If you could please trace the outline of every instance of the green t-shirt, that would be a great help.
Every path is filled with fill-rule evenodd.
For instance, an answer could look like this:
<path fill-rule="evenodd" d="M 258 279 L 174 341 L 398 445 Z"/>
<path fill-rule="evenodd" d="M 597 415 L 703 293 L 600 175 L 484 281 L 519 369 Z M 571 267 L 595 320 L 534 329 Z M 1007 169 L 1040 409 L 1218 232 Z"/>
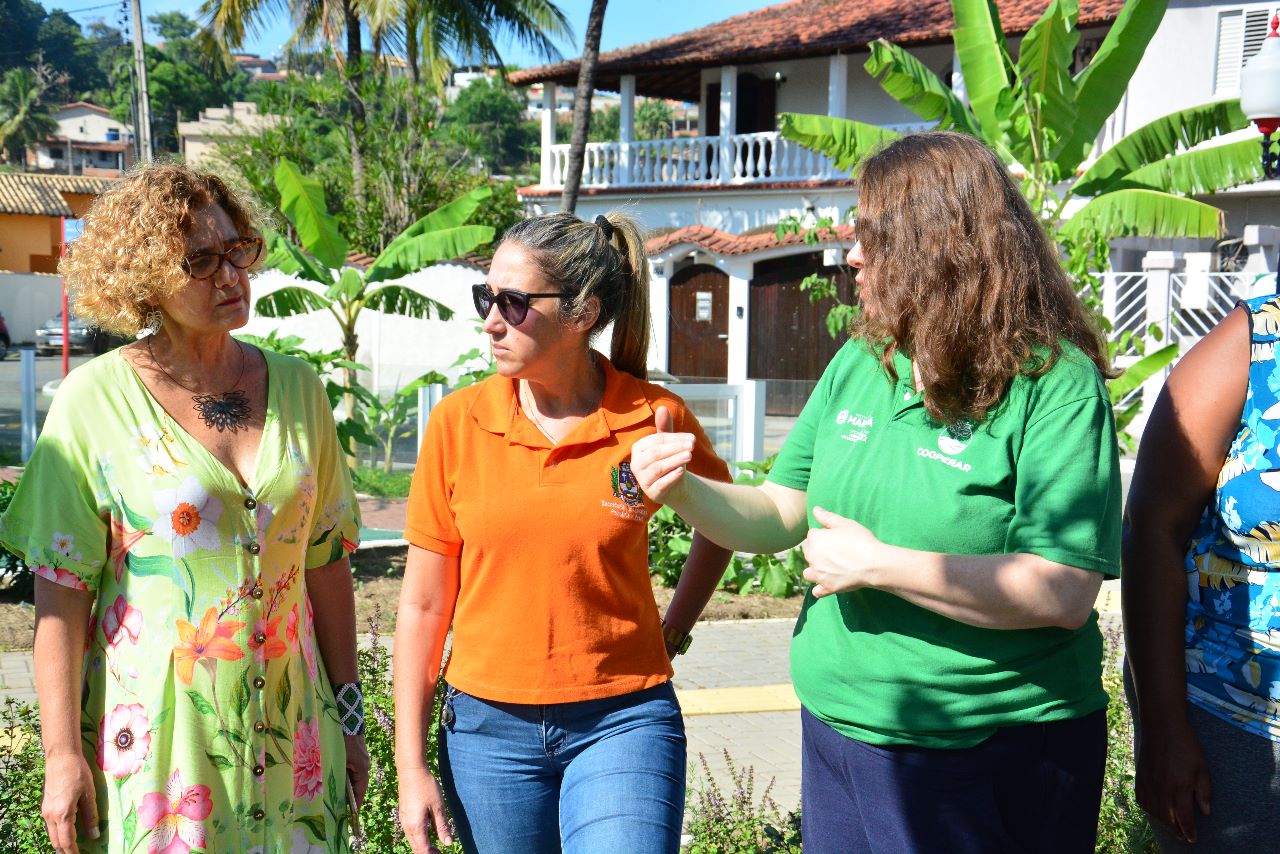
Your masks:
<path fill-rule="evenodd" d="M 857 339 L 846 344 L 829 365 L 800 416 L 768 479 L 807 493 L 807 507 L 821 506 L 864 525 L 883 542 L 911 549 L 954 554 L 1032 553 L 1056 562 L 1118 576 L 1121 499 L 1115 428 L 1104 380 L 1089 359 L 1069 344 L 1044 377 L 1016 377 L 1000 406 L 980 424 L 938 425 L 913 387 L 910 359 L 899 353 L 894 363 L 900 380 L 891 383 L 873 349 Z M 791 669 L 796 692 L 807 709 L 841 733 L 868 743 L 960 748 L 975 745 L 1006 725 L 1076 718 L 1104 707 L 1108 699 L 1101 685 L 1102 641 L 1095 612 L 1081 629 L 994 630 L 969 626 L 879 590 L 860 590 L 816 600 L 809 594 L 797 622 L 791 650 Z"/>

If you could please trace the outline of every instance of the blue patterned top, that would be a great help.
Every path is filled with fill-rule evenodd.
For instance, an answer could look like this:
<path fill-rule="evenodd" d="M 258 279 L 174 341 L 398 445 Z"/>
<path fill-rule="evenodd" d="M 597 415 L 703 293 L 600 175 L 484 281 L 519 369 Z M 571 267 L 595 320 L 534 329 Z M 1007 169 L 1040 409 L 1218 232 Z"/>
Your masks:
<path fill-rule="evenodd" d="M 1216 489 L 1189 543 L 1185 561 L 1189 594 L 1185 632 L 1188 696 L 1192 703 L 1257 735 L 1280 741 L 1280 450 L 1276 449 L 1280 426 L 1280 367 L 1276 360 L 1276 346 L 1280 339 L 1280 296 L 1264 296 L 1241 303 L 1250 313 L 1251 349 L 1248 390 L 1239 428 L 1219 474 Z"/>

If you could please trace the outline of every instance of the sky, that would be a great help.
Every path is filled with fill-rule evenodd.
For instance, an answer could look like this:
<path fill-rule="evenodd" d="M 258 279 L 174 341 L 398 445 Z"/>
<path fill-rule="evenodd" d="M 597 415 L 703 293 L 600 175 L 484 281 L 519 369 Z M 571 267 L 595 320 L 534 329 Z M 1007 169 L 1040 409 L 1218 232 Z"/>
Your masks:
<path fill-rule="evenodd" d="M 607 8 L 602 35 L 602 52 L 683 32 L 739 14 L 775 4 L 779 0 L 612 0 Z M 61 7 L 83 25 L 99 18 L 114 26 L 119 26 L 120 3 L 104 4 L 104 0 L 44 0 L 43 4 L 48 11 Z M 248 37 L 245 51 L 268 57 L 277 55 L 293 32 L 287 17 L 276 14 L 261 31 Z M 579 55 L 591 0 L 558 0 L 558 4 L 568 18 L 574 34 L 574 43 L 562 42 L 560 48 L 564 59 Z M 141 0 L 143 18 L 162 11 L 180 11 L 194 18 L 202 0 Z M 500 45 L 506 63 L 524 67 L 541 64 L 544 60 L 517 45 Z M 154 33 L 147 32 L 148 41 L 154 39 Z"/>

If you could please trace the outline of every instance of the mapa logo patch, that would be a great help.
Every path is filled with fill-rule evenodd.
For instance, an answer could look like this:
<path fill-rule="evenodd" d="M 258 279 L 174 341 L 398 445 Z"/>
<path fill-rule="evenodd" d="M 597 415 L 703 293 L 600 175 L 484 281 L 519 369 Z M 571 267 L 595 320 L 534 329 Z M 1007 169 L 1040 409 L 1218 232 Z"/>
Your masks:
<path fill-rule="evenodd" d="M 629 506 L 639 506 L 643 504 L 643 494 L 633 473 L 629 461 L 622 461 L 618 467 L 611 467 L 612 488 L 614 497 L 619 498 Z"/>

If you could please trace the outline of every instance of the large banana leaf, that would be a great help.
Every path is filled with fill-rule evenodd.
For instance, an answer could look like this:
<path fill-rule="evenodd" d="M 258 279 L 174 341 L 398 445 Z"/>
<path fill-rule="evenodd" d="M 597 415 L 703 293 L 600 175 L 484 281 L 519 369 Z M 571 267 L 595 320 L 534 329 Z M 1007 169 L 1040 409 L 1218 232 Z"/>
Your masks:
<path fill-rule="evenodd" d="M 827 116 L 795 113 L 781 113 L 779 117 L 779 132 L 785 138 L 829 157 L 838 170 L 850 171 L 860 159 L 901 136 L 898 132 L 871 124 Z"/>
<path fill-rule="evenodd" d="M 255 308 L 258 314 L 268 317 L 286 317 L 299 314 L 303 314 L 330 307 L 331 303 L 328 299 L 302 286 L 291 286 L 279 289 L 263 296 L 256 301 Z"/>
<path fill-rule="evenodd" d="M 1051 131 L 1056 139 L 1066 136 L 1072 127 L 1076 112 L 1076 85 L 1070 71 L 1075 49 L 1080 37 L 1075 25 L 1079 9 L 1079 0 L 1054 0 L 1021 41 L 1017 67 L 1030 100 L 1035 106 L 1041 126 Z"/>
<path fill-rule="evenodd" d="M 281 195 L 281 210 L 294 226 L 304 249 L 331 268 L 339 268 L 344 263 L 349 245 L 339 231 L 337 220 L 327 212 L 323 190 L 319 182 L 303 175 L 296 165 L 287 159 L 281 159 L 274 171 L 274 181 Z"/>
<path fill-rule="evenodd" d="M 1190 199 L 1146 189 L 1120 189 L 1095 197 L 1074 214 L 1060 229 L 1060 235 L 1075 240 L 1088 230 L 1095 229 L 1107 239 L 1123 236 L 1219 238 L 1223 229 L 1223 213 L 1218 208 Z"/>
<path fill-rule="evenodd" d="M 1218 136 L 1248 126 L 1248 120 L 1240 110 L 1238 99 L 1202 105 L 1162 116 L 1125 136 L 1109 149 L 1082 175 L 1073 188 L 1073 193 L 1082 196 L 1095 195 L 1108 189 L 1134 171 Z"/>
<path fill-rule="evenodd" d="M 485 199 L 491 198 L 492 190 L 488 185 L 483 185 L 436 209 L 423 217 L 404 231 L 397 237 L 412 236 L 423 232 L 459 226 L 465 223 Z"/>
<path fill-rule="evenodd" d="M 1061 175 L 1071 175 L 1090 152 L 1107 119 L 1116 109 L 1145 50 L 1163 17 L 1169 0 L 1126 0 L 1093 59 L 1075 78 L 1077 89 L 1075 122 L 1067 136 L 1063 137 L 1053 156 Z"/>
<path fill-rule="evenodd" d="M 1230 187 L 1261 180 L 1265 177 L 1259 153 L 1259 142 L 1250 139 L 1233 143 L 1190 151 L 1149 164 L 1126 175 L 1117 186 L 1145 188 L 1186 195 L 1205 195 Z"/>
<path fill-rule="evenodd" d="M 441 320 L 450 320 L 454 312 L 448 307 L 407 287 L 396 285 L 386 285 L 372 291 L 366 296 L 365 307 L 378 311 L 416 318 L 427 318 L 433 313 Z"/>
<path fill-rule="evenodd" d="M 868 73 L 879 79 L 880 85 L 889 95 L 925 120 L 938 121 L 943 128 L 953 128 L 980 138 L 982 134 L 976 118 L 950 88 L 916 58 L 904 49 L 883 39 L 878 39 L 869 45 L 871 53 L 864 66 Z"/>
<path fill-rule="evenodd" d="M 403 232 L 378 256 L 364 277 L 366 283 L 398 279 L 434 263 L 459 257 L 479 246 L 491 243 L 496 232 L 491 226 L 464 225 L 455 227 L 435 230 L 405 238 Z"/>
<path fill-rule="evenodd" d="M 1010 61 L 996 3 L 992 0 L 952 0 L 955 25 L 953 40 L 971 106 L 984 132 L 981 138 L 989 144 L 1001 142 L 1005 135 L 997 106 L 1001 92 L 1010 89 Z"/>
<path fill-rule="evenodd" d="M 332 276 L 329 270 L 318 265 L 298 247 L 278 232 L 269 229 L 265 231 L 266 245 L 266 254 L 262 262 L 265 267 L 278 270 L 289 275 L 298 275 L 305 279 L 327 286 L 332 283 Z"/>
<path fill-rule="evenodd" d="M 1109 396 L 1113 404 L 1117 404 L 1176 358 L 1179 352 L 1179 344 L 1171 343 L 1154 352 L 1148 354 L 1130 366 L 1119 376 L 1107 382 Z"/>

